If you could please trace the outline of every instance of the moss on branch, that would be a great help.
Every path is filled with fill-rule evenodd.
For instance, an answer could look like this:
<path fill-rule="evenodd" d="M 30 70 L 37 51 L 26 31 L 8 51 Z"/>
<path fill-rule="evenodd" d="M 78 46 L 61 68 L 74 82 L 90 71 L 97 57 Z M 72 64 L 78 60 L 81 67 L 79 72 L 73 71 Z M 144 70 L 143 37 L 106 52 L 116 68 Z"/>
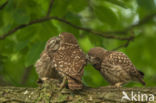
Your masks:
<path fill-rule="evenodd" d="M 50 81 L 36 88 L 32 88 L 14 87 L 0 87 L 0 103 L 120 103 L 123 95 L 123 93 L 121 92 L 125 91 L 129 96 L 130 98 L 132 90 L 136 95 L 147 94 L 147 96 L 151 96 L 148 94 L 153 94 L 155 97 L 155 102 L 152 103 L 154 103 L 156 102 L 156 88 L 110 88 L 106 87 L 100 88 L 84 88 L 83 90 L 79 91 L 72 91 L 68 89 L 66 89 L 64 88 L 61 92 L 59 89 L 58 81 L 54 80 L 52 81 Z M 126 100 L 121 101 L 124 102 L 130 103 L 130 101 Z"/>

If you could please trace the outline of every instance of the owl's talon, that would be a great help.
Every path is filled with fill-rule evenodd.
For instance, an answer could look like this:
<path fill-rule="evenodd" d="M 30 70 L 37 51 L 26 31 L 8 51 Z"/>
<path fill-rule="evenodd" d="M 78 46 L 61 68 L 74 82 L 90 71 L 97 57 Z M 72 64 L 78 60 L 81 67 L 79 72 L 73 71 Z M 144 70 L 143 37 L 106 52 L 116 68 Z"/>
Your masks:
<path fill-rule="evenodd" d="M 120 83 L 116 83 L 114 86 L 117 88 L 123 87 L 122 86 L 123 83 L 119 82 Z"/>
<path fill-rule="evenodd" d="M 112 85 L 110 85 L 105 87 L 112 89 L 116 88 L 116 86 Z"/>
<path fill-rule="evenodd" d="M 119 82 L 120 83 L 117 83 L 113 85 L 105 86 L 108 88 L 112 88 L 110 89 L 117 88 L 121 88 L 123 83 Z"/>

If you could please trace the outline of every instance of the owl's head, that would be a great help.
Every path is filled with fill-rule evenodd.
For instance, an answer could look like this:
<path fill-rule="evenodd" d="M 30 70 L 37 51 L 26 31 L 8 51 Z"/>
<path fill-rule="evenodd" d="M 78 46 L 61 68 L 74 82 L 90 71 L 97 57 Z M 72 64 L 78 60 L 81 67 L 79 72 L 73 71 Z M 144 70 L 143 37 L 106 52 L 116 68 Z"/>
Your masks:
<path fill-rule="evenodd" d="M 107 51 L 103 48 L 99 47 L 95 47 L 95 48 L 90 49 L 88 53 L 87 58 L 90 63 L 95 66 L 100 65 L 103 59 L 104 53 Z"/>
<path fill-rule="evenodd" d="M 51 38 L 47 41 L 45 49 L 48 50 L 57 50 L 60 43 L 60 38 L 58 37 L 53 37 Z"/>
<path fill-rule="evenodd" d="M 77 44 L 77 41 L 73 34 L 66 32 L 62 32 L 64 33 L 59 34 L 59 36 L 62 42 L 65 43 Z"/>

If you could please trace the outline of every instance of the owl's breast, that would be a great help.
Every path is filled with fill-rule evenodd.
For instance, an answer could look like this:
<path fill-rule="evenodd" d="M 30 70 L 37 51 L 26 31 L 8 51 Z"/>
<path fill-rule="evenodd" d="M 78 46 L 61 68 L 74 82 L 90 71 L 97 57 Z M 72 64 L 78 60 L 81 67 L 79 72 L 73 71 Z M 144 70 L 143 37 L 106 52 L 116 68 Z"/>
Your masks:
<path fill-rule="evenodd" d="M 56 52 L 53 58 L 53 63 L 55 67 L 57 70 L 69 75 L 80 75 L 80 72 L 82 71 L 85 61 L 86 63 L 85 59 L 85 56 L 82 51 L 78 50 L 80 49 L 73 48 L 75 49 L 71 48 L 68 47 L 68 48 L 61 49 Z"/>

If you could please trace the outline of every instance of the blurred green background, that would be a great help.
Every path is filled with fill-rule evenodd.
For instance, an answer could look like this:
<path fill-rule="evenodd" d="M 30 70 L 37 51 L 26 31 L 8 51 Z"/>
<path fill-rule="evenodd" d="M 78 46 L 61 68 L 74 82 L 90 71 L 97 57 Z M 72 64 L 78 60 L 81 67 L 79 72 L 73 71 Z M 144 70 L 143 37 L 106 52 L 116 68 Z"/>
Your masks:
<path fill-rule="evenodd" d="M 76 29 L 71 26 L 61 22 L 54 20 L 50 20 L 48 21 L 28 26 L 25 28 L 21 29 L 14 33 L 4 39 L 0 39 L 0 85 L 26 86 L 33 87 L 37 87 L 36 81 L 38 77 L 35 71 L 34 65 L 44 47 L 47 40 L 51 37 L 57 35 L 62 32 L 69 32 L 73 33 L 76 37 L 82 49 L 86 52 L 91 48 L 97 46 L 101 46 L 109 50 L 111 50 L 125 43 L 126 41 L 105 38 L 77 29 Z M 52 11 L 50 12 L 50 16 L 56 16 L 63 19 L 67 20 L 76 25 L 83 27 L 91 28 L 96 31 L 119 31 L 133 24 L 135 24 L 141 20 L 145 17 L 154 13 L 156 13 L 156 0 L 55 0 L 53 4 Z M 145 73 L 145 80 L 147 84 L 146 87 L 156 87 L 156 26 L 156 17 L 151 19 L 147 22 L 132 29 L 136 38 L 132 41 L 131 41 L 127 48 L 121 48 L 118 50 L 127 54 L 137 68 Z M 50 0 L 8 0 L 8 2 L 3 9 L 0 9 L 0 36 L 6 33 L 10 30 L 22 24 L 26 24 L 30 21 L 38 19 L 46 15 Z M 106 86 L 108 84 L 94 68 L 89 64 L 85 69 L 83 78 L 83 82 L 87 85 L 93 87 Z M 126 85 L 126 86 L 130 87 L 135 86 L 142 86 L 138 83 L 132 82 Z M 130 35 L 130 31 L 122 34 L 112 34 L 119 36 Z M 0 5 L 3 5 L 7 0 L 0 0 Z"/>

